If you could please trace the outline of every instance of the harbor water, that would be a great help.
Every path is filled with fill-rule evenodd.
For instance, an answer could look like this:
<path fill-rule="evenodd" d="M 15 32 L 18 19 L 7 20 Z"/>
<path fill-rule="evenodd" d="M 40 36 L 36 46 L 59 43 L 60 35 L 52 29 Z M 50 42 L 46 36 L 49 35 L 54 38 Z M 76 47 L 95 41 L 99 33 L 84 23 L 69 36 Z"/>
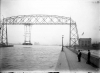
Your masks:
<path fill-rule="evenodd" d="M 27 45 L 29 46 L 23 45 L 14 45 L 14 47 L 8 47 L 0 48 L 0 70 L 32 70 L 30 71 L 39 70 L 54 70 L 56 66 L 58 59 L 61 49 L 61 46 L 41 46 Z"/>

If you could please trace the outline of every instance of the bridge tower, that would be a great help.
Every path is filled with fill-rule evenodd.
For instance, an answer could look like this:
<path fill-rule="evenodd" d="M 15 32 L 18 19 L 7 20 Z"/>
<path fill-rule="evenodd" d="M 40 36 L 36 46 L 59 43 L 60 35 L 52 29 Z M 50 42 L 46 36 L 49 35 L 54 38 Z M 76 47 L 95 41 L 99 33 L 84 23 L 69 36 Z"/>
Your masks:
<path fill-rule="evenodd" d="M 4 17 L 3 19 L 3 23 L 1 23 L 1 24 L 0 37 L 1 42 L 0 40 L 0 42 L 2 46 L 7 46 L 8 45 L 8 41 L 7 30 L 7 21 Z"/>
<path fill-rule="evenodd" d="M 76 48 L 77 45 L 79 45 L 79 38 L 77 26 L 75 21 L 73 24 L 73 21 L 70 17 L 70 28 L 69 37 L 70 35 L 69 40 L 69 46 L 72 47 Z"/>

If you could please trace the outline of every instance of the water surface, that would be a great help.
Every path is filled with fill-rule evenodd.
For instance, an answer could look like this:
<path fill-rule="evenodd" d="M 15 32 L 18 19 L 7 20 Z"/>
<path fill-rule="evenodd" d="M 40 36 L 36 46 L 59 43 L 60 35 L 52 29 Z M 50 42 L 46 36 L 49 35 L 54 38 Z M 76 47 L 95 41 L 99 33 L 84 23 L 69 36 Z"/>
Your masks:
<path fill-rule="evenodd" d="M 3 70 L 32 70 L 30 71 L 37 70 L 54 70 L 56 66 L 59 55 L 61 50 L 61 46 L 35 46 L 31 45 L 33 46 L 18 45 L 14 45 L 14 47 L 12 47 L 0 48 L 0 69 Z"/>

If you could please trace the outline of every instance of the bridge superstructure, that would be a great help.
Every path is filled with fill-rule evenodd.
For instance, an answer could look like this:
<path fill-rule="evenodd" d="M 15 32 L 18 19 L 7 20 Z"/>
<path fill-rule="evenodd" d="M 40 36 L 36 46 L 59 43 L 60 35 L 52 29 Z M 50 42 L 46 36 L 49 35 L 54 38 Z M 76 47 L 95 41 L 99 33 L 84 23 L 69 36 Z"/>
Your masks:
<path fill-rule="evenodd" d="M 70 17 L 59 16 L 55 15 L 18 15 L 20 16 L 15 16 L 4 18 L 3 18 L 1 26 L 1 28 L 0 33 L 1 31 L 0 36 L 0 40 L 1 38 L 0 43 L 3 45 L 8 45 L 8 41 L 7 30 L 7 25 L 23 25 L 25 26 L 24 30 L 25 29 L 24 43 L 31 43 L 31 32 L 30 27 L 33 25 L 69 25 L 69 29 L 70 27 L 69 32 L 69 46 L 79 45 L 78 44 L 78 39 L 79 39 L 77 26 L 75 21 Z"/>

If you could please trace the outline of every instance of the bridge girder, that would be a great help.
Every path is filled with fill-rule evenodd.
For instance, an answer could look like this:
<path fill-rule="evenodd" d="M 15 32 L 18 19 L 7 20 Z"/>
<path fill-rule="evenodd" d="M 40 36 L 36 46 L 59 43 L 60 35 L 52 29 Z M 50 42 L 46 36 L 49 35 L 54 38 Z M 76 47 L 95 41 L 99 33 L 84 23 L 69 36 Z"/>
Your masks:
<path fill-rule="evenodd" d="M 4 44 L 8 44 L 7 31 L 7 25 L 30 25 L 28 26 L 33 25 L 70 25 L 70 33 L 69 42 L 69 46 L 73 46 L 78 44 L 78 40 L 79 38 L 78 33 L 77 26 L 75 21 L 71 19 L 71 17 L 58 16 L 54 15 L 18 15 L 20 16 L 16 16 L 8 17 L 3 19 L 1 31 L 3 33 L 0 34 L 1 36 L 1 40 L 2 38 L 1 43 L 1 44 L 6 43 Z"/>
<path fill-rule="evenodd" d="M 7 25 L 19 25 L 17 24 L 22 25 L 28 24 L 32 25 L 36 24 L 34 25 L 39 24 L 39 25 L 44 24 L 42 25 L 47 24 L 45 25 L 49 24 L 51 25 L 51 24 L 55 25 L 53 24 L 57 25 L 55 24 L 59 25 L 57 24 L 63 24 L 61 25 L 66 24 L 70 24 L 70 17 L 59 16 L 53 15 L 55 16 L 51 15 L 22 15 L 18 16 L 8 17 L 4 19 L 4 24 L 6 21 Z M 72 19 L 71 22 L 72 24 L 75 23 Z"/>

